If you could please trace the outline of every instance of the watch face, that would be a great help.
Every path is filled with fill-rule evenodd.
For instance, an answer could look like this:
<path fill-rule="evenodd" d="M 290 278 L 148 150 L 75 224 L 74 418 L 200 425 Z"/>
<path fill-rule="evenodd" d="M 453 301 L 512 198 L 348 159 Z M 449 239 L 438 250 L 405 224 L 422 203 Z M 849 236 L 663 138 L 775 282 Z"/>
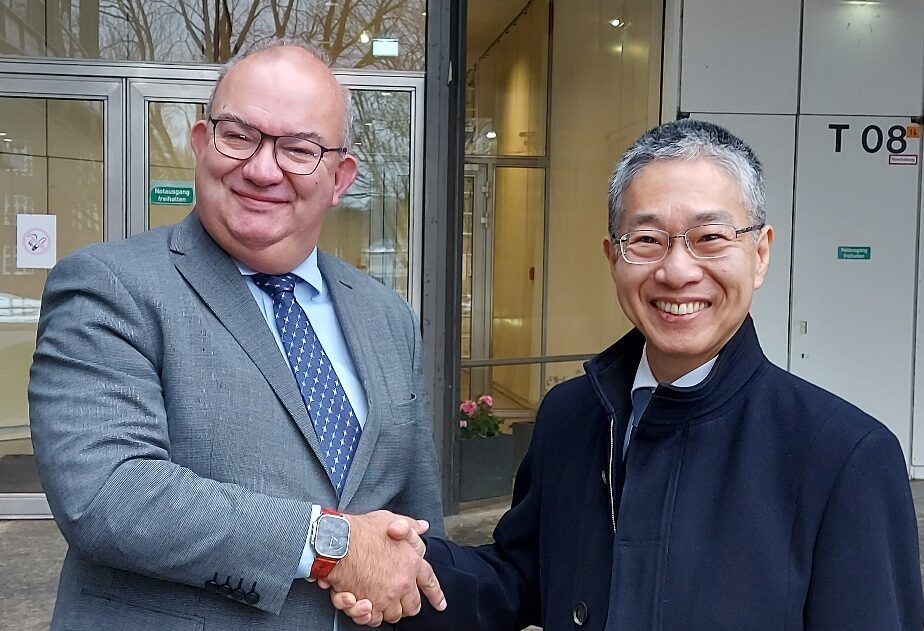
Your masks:
<path fill-rule="evenodd" d="M 348 548 L 350 529 L 349 522 L 342 517 L 329 515 L 322 515 L 318 522 L 315 537 L 315 550 L 318 555 L 334 559 L 344 558 Z"/>

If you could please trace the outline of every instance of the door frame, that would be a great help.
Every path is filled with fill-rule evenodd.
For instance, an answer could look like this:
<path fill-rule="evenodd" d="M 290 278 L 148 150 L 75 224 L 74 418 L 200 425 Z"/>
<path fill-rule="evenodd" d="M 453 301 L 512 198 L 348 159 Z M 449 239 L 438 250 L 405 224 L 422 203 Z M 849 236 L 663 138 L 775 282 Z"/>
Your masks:
<path fill-rule="evenodd" d="M 493 232 L 491 225 L 493 214 L 493 167 L 486 163 L 466 162 L 464 166 L 464 177 L 473 179 L 471 254 L 472 283 L 471 287 L 469 360 L 490 360 L 491 338 L 491 314 L 493 267 Z M 490 394 L 490 381 L 488 374 L 490 367 L 469 367 L 469 387 L 472 392 Z"/>
<path fill-rule="evenodd" d="M 126 221 L 124 210 L 124 178 L 118 166 L 120 162 L 112 157 L 124 155 L 124 135 L 115 132 L 124 127 L 124 99 L 121 81 L 101 78 L 90 80 L 74 77 L 24 76 L 0 72 L 0 96 L 4 97 L 61 100 L 99 101 L 103 103 L 103 241 L 124 236 Z M 0 492 L 0 519 L 23 519 L 47 518 L 52 515 L 44 493 L 18 493 Z"/>

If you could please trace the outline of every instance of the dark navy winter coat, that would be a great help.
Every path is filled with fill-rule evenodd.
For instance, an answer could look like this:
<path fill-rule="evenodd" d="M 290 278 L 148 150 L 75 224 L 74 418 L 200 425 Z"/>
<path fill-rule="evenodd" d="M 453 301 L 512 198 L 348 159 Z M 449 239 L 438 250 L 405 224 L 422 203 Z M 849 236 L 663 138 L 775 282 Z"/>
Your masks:
<path fill-rule="evenodd" d="M 530 448 L 517 476 L 512 507 L 496 527 L 494 545 L 467 549 L 439 539 L 428 539 L 428 556 L 447 595 L 448 609 L 441 614 L 428 609 L 397 627 L 409 631 L 517 631 L 533 623 L 548 631 L 603 630 L 609 614 L 609 631 L 820 631 L 921 631 L 924 619 L 916 521 L 904 459 L 896 438 L 880 423 L 839 398 L 772 365 L 762 353 L 750 317 L 721 352 L 710 376 L 694 389 L 658 386 L 631 442 L 624 466 L 619 457 L 630 406 L 629 393 L 645 340 L 635 330 L 586 365 L 588 374 L 553 388 L 540 407 Z"/>

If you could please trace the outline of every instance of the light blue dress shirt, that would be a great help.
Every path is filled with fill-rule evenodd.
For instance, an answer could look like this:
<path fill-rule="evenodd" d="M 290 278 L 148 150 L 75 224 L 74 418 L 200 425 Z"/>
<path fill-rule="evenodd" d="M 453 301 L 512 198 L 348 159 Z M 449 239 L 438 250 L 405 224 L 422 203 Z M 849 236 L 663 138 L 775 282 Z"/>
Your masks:
<path fill-rule="evenodd" d="M 637 389 L 646 388 L 652 390 L 656 389 L 659 383 L 652 373 L 647 356 L 647 342 L 643 348 L 641 360 L 632 387 L 632 395 Z M 705 380 L 717 360 L 717 356 L 708 362 L 684 375 L 670 384 L 676 387 L 686 388 L 695 387 Z M 625 456 L 632 435 L 639 422 L 636 412 L 633 408 L 630 418 L 630 424 L 626 432 L 623 449 L 623 456 Z"/>
<path fill-rule="evenodd" d="M 294 292 L 296 300 L 303 309 L 334 368 L 361 427 L 364 427 L 368 414 L 368 402 L 337 318 L 334 306 L 317 263 L 317 249 L 315 248 L 307 259 L 290 271 L 305 282 L 297 282 Z M 275 320 L 273 300 L 271 296 L 256 286 L 250 277 L 256 272 L 240 262 L 235 261 L 262 313 L 283 357 L 288 361 Z M 320 515 L 321 506 L 315 504 L 312 509 L 311 528 L 294 578 L 304 578 L 308 575 L 315 556 L 310 544 L 310 534 Z"/>

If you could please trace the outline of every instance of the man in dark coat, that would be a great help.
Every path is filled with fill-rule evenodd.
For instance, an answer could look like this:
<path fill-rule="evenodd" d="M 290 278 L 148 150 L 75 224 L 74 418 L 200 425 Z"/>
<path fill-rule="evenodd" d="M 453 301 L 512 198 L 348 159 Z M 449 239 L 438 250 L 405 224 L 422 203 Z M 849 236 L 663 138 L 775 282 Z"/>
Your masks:
<path fill-rule="evenodd" d="M 637 328 L 586 364 L 586 374 L 551 389 L 539 410 L 531 445 L 517 476 L 512 506 L 496 527 L 492 545 L 469 549 L 434 537 L 426 539 L 426 558 L 435 570 L 450 604 L 443 614 L 429 609 L 399 626 L 410 631 L 515 631 L 532 624 L 554 631 L 578 628 L 609 631 L 830 630 L 921 631 L 924 620 L 916 522 L 904 459 L 898 442 L 885 426 L 843 400 L 772 365 L 763 355 L 748 310 L 767 272 L 773 229 L 765 223 L 765 187 L 760 163 L 746 144 L 716 125 L 688 120 L 670 123 L 646 133 L 623 156 L 610 182 L 608 239 L 603 244 L 622 308 Z M 338 593 L 333 601 L 360 622 L 374 622 L 366 603 Z"/>

